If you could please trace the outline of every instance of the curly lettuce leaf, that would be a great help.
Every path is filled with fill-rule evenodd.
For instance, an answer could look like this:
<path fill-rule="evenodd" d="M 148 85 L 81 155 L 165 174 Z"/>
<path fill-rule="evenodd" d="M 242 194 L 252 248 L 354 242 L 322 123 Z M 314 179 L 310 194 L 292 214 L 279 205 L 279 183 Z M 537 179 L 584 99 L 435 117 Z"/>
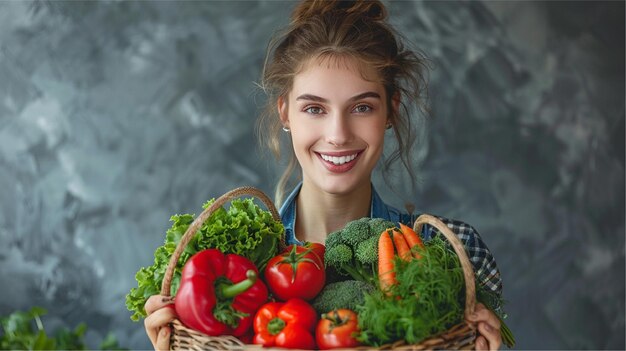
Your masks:
<path fill-rule="evenodd" d="M 261 271 L 269 259 L 276 255 L 278 248 L 278 243 L 284 231 L 282 223 L 274 219 L 269 211 L 263 210 L 255 204 L 252 198 L 232 200 L 228 211 L 223 208 L 217 209 L 205 222 L 191 240 L 180 257 L 175 270 L 171 285 L 170 295 L 175 295 L 179 287 L 181 272 L 184 265 L 193 254 L 208 248 L 215 248 L 227 254 L 231 253 L 241 255 L 252 260 Z M 148 267 L 143 267 L 136 273 L 137 287 L 131 289 L 126 298 L 126 305 L 129 311 L 133 312 L 131 319 L 137 321 L 141 318 L 146 316 L 143 306 L 149 297 L 160 293 L 162 283 L 169 260 L 189 226 L 194 221 L 194 216 L 189 214 L 171 216 L 172 227 L 167 230 L 164 245 L 156 249 L 154 264 Z M 204 210 L 212 204 L 215 200 L 211 200 L 203 205 Z"/>

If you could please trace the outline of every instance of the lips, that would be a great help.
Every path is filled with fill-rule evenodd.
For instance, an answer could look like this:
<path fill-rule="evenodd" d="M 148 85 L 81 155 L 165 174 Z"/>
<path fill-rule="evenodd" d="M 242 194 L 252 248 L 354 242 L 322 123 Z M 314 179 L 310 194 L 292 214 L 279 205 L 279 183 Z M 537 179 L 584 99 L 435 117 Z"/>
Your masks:
<path fill-rule="evenodd" d="M 348 171 L 353 168 L 357 161 L 362 151 L 362 150 L 358 151 L 329 152 L 316 152 L 316 154 L 321 161 L 324 166 L 330 171 L 334 173 L 343 173 Z"/>

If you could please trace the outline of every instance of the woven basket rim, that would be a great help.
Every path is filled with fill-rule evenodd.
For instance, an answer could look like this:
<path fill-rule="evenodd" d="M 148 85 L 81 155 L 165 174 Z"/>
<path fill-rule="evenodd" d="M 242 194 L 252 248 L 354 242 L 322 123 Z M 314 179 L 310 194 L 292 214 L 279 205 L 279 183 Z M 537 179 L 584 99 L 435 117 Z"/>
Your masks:
<path fill-rule="evenodd" d="M 416 344 L 407 344 L 404 340 L 400 340 L 393 343 L 383 345 L 379 347 L 366 346 L 362 346 L 351 348 L 344 348 L 332 349 L 337 351 L 364 350 L 382 350 L 409 351 L 439 349 L 473 349 L 476 336 L 476 328 L 475 324 L 464 319 L 463 321 L 438 334 L 432 335 Z M 235 337 L 231 336 L 220 336 L 212 337 L 187 327 L 176 318 L 171 324 L 174 330 L 170 339 L 170 347 L 179 344 L 188 345 L 195 341 L 199 341 L 197 350 L 205 350 L 209 349 L 222 350 L 269 350 L 282 351 L 286 350 L 297 351 L 307 351 L 299 349 L 274 347 L 267 348 L 257 344 L 246 344 Z M 222 348 L 207 348 L 206 344 L 220 345 Z M 181 348 L 172 348 L 172 350 L 185 350 L 189 349 L 196 350 L 195 348 L 187 347 Z M 462 347 L 455 348 L 449 347 L 455 343 Z M 179 341 L 176 339 L 184 339 L 184 341 Z"/>

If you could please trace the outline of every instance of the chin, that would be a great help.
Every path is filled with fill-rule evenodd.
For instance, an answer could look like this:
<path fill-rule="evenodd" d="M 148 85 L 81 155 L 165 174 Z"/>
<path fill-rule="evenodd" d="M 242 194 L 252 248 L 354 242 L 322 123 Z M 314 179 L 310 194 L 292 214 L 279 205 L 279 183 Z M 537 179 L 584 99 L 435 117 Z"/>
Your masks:
<path fill-rule="evenodd" d="M 340 176 L 327 176 L 327 179 L 322 180 L 322 182 L 316 181 L 320 190 L 329 194 L 338 195 L 344 195 L 352 193 L 358 190 L 361 184 L 350 177 Z"/>

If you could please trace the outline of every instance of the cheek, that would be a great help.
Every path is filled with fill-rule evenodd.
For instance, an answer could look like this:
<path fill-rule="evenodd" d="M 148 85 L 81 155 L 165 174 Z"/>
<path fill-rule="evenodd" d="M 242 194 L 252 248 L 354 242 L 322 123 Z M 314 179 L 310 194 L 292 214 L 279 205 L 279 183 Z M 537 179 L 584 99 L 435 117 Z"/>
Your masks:
<path fill-rule="evenodd" d="M 308 128 L 300 126 L 294 126 L 291 130 L 291 137 L 294 150 L 297 155 L 301 153 L 305 152 L 315 144 L 319 140 L 319 136 L 316 131 L 312 128 Z"/>
<path fill-rule="evenodd" d="M 370 147 L 375 148 L 381 148 L 384 142 L 385 132 L 385 128 L 378 125 L 370 125 L 372 124 L 362 127 L 359 133 L 361 137 Z"/>
<path fill-rule="evenodd" d="M 294 149 L 297 152 L 304 152 L 309 149 L 317 143 L 323 138 L 323 130 L 319 124 L 311 123 L 305 120 L 296 120 L 292 119 L 292 121 L 290 125 L 291 129 L 291 138 Z"/>

